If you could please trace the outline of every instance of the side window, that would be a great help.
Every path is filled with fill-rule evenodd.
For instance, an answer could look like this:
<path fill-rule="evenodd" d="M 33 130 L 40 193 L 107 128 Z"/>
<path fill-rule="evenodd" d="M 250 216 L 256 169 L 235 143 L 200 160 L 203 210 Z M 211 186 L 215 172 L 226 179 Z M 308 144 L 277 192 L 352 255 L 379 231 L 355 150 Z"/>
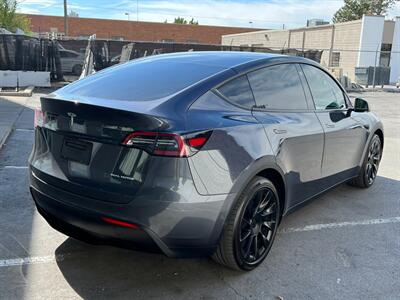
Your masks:
<path fill-rule="evenodd" d="M 343 92 L 334 80 L 327 74 L 323 71 L 313 66 L 304 64 L 302 67 L 304 72 L 312 94 L 316 108 L 317 109 L 340 109 L 346 107 L 345 102 L 345 97 Z"/>
<path fill-rule="evenodd" d="M 228 82 L 222 86 L 218 88 L 218 91 L 228 99 L 232 103 L 243 107 L 250 108 L 255 105 L 253 96 L 248 80 L 245 76 L 240 76 Z"/>
<path fill-rule="evenodd" d="M 258 106 L 264 105 L 268 109 L 308 109 L 302 84 L 296 66 L 293 64 L 282 64 L 264 68 L 249 73 L 248 76 L 252 90 L 253 90 L 255 100 Z"/>

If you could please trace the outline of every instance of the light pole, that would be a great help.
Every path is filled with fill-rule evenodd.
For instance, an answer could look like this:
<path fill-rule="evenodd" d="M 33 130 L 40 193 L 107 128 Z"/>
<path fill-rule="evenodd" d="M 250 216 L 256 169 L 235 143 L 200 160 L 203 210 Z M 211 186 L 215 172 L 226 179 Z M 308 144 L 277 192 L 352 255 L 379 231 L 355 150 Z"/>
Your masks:
<path fill-rule="evenodd" d="M 67 37 L 69 34 L 68 26 L 68 22 L 67 5 L 67 0 L 64 0 L 64 28 L 65 36 Z"/>
<path fill-rule="evenodd" d="M 252 29 L 253 27 L 253 22 L 251 21 L 249 21 L 249 23 L 251 27 Z"/>
<path fill-rule="evenodd" d="M 126 12 L 125 11 L 125 15 L 128 17 L 128 21 L 130 21 L 130 13 Z"/>

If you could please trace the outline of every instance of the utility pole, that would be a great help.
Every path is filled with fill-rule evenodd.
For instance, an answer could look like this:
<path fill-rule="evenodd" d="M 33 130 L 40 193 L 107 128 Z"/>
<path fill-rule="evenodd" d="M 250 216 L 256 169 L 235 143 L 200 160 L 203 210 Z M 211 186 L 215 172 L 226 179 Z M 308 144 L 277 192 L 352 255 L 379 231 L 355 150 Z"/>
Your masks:
<path fill-rule="evenodd" d="M 375 84 L 376 74 L 376 70 L 378 57 L 378 53 L 379 47 L 382 45 L 378 44 L 375 54 L 375 60 L 373 74 L 373 92 L 375 89 Z"/>
<path fill-rule="evenodd" d="M 65 36 L 69 36 L 68 24 L 68 20 L 67 5 L 67 0 L 64 0 L 64 26 Z"/>
<path fill-rule="evenodd" d="M 139 20 L 139 0 L 136 1 L 137 7 L 136 11 L 137 17 L 137 23 Z"/>

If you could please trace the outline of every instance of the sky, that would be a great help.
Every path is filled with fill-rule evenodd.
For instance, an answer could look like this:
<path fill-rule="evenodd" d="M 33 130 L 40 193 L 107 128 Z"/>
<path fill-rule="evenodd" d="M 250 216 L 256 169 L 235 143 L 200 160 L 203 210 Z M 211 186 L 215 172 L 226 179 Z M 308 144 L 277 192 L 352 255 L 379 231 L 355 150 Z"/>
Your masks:
<path fill-rule="evenodd" d="M 173 22 L 174 18 L 178 16 L 198 20 L 200 25 L 212 25 L 263 28 L 292 28 L 305 26 L 307 19 L 318 18 L 331 21 L 333 15 L 343 4 L 343 0 L 263 0 L 202 0 L 130 0 L 68 0 L 68 11 L 72 10 L 78 13 L 80 17 L 134 20 L 138 17 L 140 21 L 165 22 L 163 21 Z M 35 14 L 56 15 L 63 16 L 63 0 L 19 0 L 19 12 Z M 400 0 L 389 13 L 388 17 L 400 16 Z"/>

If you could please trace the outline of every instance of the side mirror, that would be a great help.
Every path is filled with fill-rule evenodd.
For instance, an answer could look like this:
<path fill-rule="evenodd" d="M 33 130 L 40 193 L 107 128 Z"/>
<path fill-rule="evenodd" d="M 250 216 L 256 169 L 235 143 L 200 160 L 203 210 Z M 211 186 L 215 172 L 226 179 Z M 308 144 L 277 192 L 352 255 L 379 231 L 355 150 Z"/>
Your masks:
<path fill-rule="evenodd" d="M 367 101 L 361 98 L 357 98 L 355 99 L 354 110 L 356 112 L 368 112 L 369 110 L 369 106 Z"/>

